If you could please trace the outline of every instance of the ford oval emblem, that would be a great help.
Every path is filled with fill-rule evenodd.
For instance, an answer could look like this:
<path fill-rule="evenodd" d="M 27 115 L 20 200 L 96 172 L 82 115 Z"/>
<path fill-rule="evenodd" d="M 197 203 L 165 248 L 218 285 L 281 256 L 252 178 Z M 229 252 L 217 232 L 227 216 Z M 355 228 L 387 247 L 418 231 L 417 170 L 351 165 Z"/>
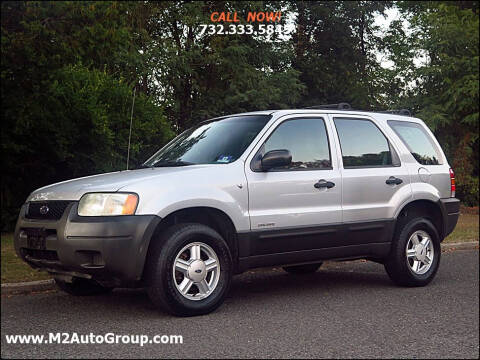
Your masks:
<path fill-rule="evenodd" d="M 40 212 L 40 214 L 45 215 L 49 212 L 49 209 L 47 205 L 42 205 L 44 206 L 41 206 L 39 210 Z"/>
<path fill-rule="evenodd" d="M 196 271 L 194 272 L 199 274 L 203 271 L 201 269 L 197 269 L 198 270 L 194 270 Z"/>

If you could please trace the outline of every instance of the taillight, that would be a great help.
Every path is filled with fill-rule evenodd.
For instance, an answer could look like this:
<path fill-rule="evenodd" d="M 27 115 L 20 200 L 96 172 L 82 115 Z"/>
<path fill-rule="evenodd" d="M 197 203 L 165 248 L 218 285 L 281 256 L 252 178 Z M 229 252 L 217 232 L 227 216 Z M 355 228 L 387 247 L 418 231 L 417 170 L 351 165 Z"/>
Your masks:
<path fill-rule="evenodd" d="M 456 188 L 455 181 L 455 174 L 453 170 L 453 169 L 450 168 L 449 171 L 450 175 L 451 189 L 451 197 L 455 197 Z"/>

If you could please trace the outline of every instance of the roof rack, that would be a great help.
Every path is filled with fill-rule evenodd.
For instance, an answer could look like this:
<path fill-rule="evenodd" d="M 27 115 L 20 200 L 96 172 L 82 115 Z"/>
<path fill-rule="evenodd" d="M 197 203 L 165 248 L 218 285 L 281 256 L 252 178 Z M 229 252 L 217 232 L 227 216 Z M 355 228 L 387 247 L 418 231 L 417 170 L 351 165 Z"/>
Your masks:
<path fill-rule="evenodd" d="M 348 111 L 349 110 L 353 110 L 350 104 L 349 103 L 341 102 L 343 103 L 334 104 L 314 105 L 316 106 L 305 107 L 305 109 L 329 109 L 344 110 Z M 392 110 L 376 111 L 369 111 L 371 112 L 384 113 L 400 115 L 407 116 L 412 116 L 410 110 L 406 109 L 398 109 L 400 110 L 390 109 Z M 359 110 L 362 111 L 366 111 L 364 110 Z"/>
<path fill-rule="evenodd" d="M 317 105 L 309 107 L 306 107 L 306 109 L 331 109 L 346 110 L 350 110 L 352 109 L 349 103 L 339 103 L 337 104 L 333 104 Z"/>
<path fill-rule="evenodd" d="M 406 109 L 398 109 L 400 110 L 395 110 L 377 111 L 377 112 L 381 113 L 385 113 L 401 115 L 408 116 L 412 116 L 410 110 Z"/>

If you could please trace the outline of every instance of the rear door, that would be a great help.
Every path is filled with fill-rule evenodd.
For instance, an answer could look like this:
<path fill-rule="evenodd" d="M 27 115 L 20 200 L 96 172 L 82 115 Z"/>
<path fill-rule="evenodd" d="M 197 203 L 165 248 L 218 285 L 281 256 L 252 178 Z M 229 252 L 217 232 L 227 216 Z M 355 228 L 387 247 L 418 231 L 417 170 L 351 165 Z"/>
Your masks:
<path fill-rule="evenodd" d="M 305 250 L 327 246 L 333 241 L 334 230 L 329 230 L 335 224 L 341 224 L 342 219 L 341 198 L 342 184 L 334 146 L 330 144 L 333 134 L 327 115 L 303 115 L 290 115 L 279 119 L 265 135 L 248 158 L 245 167 L 249 192 L 249 210 L 252 232 L 260 234 L 258 241 L 255 241 L 249 255 L 255 255 Z M 256 161 L 269 151 L 288 149 L 292 155 L 292 164 L 288 167 L 272 169 L 266 172 L 256 168 Z"/>
<path fill-rule="evenodd" d="M 348 232 L 351 244 L 374 243 L 386 242 L 390 241 L 394 213 L 403 202 L 411 197 L 410 178 L 408 169 L 400 160 L 395 146 L 385 135 L 373 118 L 366 116 L 334 114 L 331 117 L 336 131 L 335 138 L 339 156 L 340 167 L 342 175 L 342 195 L 343 221 Z"/>

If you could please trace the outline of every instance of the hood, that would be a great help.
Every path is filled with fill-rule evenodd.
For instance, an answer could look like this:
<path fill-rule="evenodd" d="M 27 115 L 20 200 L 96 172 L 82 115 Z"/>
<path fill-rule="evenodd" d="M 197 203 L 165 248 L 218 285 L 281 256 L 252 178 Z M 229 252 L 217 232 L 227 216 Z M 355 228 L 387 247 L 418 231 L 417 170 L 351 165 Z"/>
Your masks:
<path fill-rule="evenodd" d="M 57 183 L 40 188 L 31 193 L 27 200 L 28 201 L 63 200 L 79 200 L 85 193 L 92 192 L 115 192 L 128 185 L 153 178 L 167 176 L 171 174 L 182 172 L 190 172 L 196 169 L 207 167 L 213 165 L 192 165 L 194 166 L 176 167 L 169 167 L 149 168 L 134 170 L 127 170 L 90 176 L 69 180 Z"/>

